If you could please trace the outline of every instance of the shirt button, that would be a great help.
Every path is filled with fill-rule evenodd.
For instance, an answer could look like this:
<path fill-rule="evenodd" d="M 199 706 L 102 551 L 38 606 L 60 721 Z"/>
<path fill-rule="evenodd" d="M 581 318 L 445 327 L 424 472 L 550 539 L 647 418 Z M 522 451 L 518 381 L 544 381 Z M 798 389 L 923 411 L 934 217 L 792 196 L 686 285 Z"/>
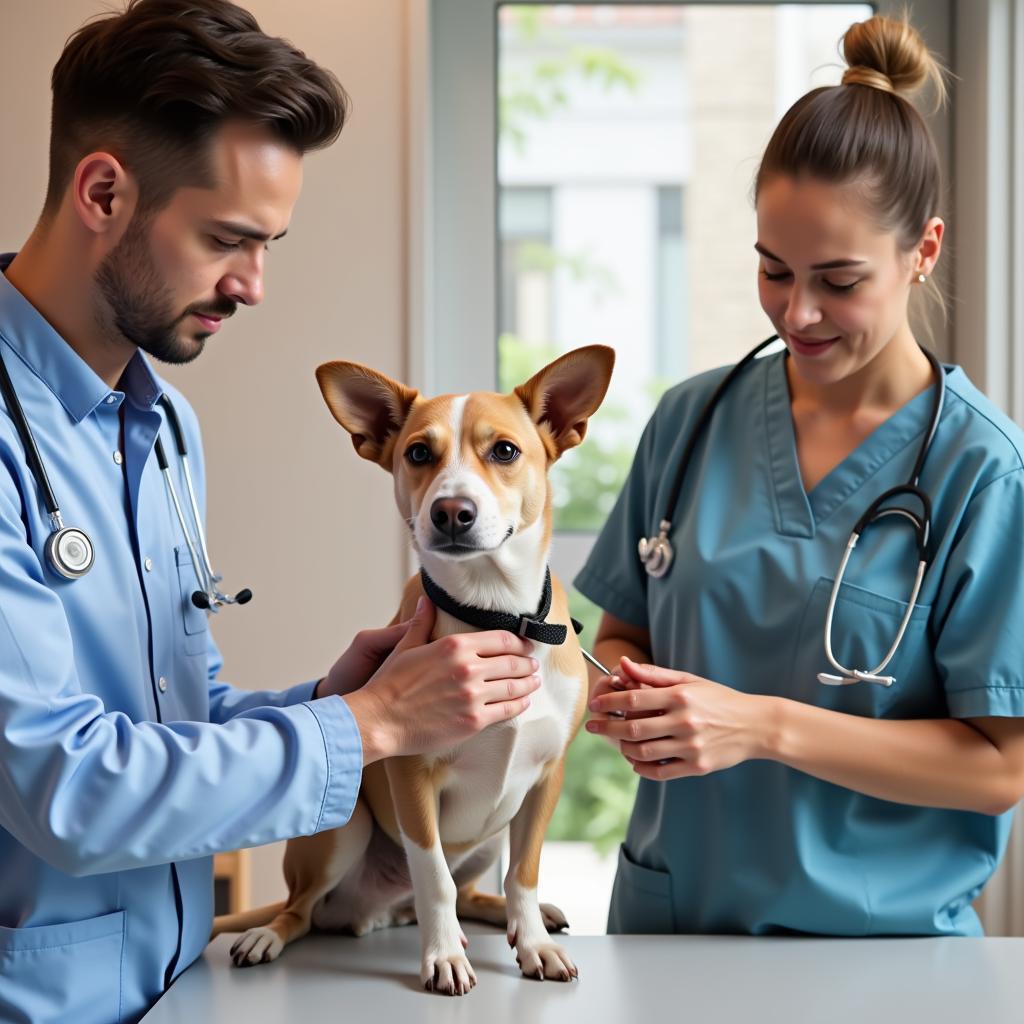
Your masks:
<path fill-rule="evenodd" d="M 153 563 L 152 559 L 147 557 L 144 561 L 144 567 L 147 572 L 151 572 L 153 568 Z"/>
<path fill-rule="evenodd" d="M 168 684 L 167 683 L 166 678 L 161 676 L 158 681 L 158 687 L 161 693 L 166 692 Z"/>
<path fill-rule="evenodd" d="M 121 451 L 114 451 L 113 456 L 114 462 L 120 466 L 123 462 L 123 457 Z"/>
<path fill-rule="evenodd" d="M 116 397 L 113 395 L 109 395 L 106 399 L 106 404 L 111 405 L 116 402 Z"/>

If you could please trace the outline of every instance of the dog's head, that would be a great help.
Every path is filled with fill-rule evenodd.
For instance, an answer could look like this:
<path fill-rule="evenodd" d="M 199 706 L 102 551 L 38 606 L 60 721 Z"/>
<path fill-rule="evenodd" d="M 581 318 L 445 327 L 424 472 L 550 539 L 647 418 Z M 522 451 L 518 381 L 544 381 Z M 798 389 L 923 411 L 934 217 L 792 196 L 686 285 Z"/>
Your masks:
<path fill-rule="evenodd" d="M 338 361 L 323 364 L 315 371 L 323 396 L 334 417 L 350 433 L 357 453 L 393 473 L 397 503 L 411 530 L 417 550 L 442 559 L 463 560 L 495 552 L 515 536 L 536 529 L 546 537 L 550 529 L 550 496 L 546 470 L 562 453 L 583 441 L 588 421 L 605 396 L 614 363 L 614 350 L 596 345 L 575 350 L 554 361 L 508 395 L 478 392 L 424 399 L 417 391 L 357 363 Z"/>

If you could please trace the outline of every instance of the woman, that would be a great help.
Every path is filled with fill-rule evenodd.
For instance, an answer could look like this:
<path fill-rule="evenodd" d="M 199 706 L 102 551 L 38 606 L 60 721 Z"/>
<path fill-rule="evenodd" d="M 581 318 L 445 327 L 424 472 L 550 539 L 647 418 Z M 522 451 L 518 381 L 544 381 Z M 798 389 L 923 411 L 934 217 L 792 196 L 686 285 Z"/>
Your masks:
<path fill-rule="evenodd" d="M 768 145 L 756 182 L 760 301 L 787 349 L 743 367 L 698 435 L 668 533 L 675 557 L 664 578 L 650 577 L 637 554 L 637 540 L 656 532 L 696 420 L 726 371 L 706 373 L 667 392 L 644 433 L 628 481 L 576 586 L 606 610 L 595 647 L 603 662 L 620 666 L 593 689 L 589 729 L 616 742 L 642 779 L 617 874 L 608 931 L 848 934 L 981 934 L 972 903 L 1006 846 L 1012 809 L 1024 791 L 1024 631 L 1024 435 L 954 367 L 932 366 L 907 319 L 911 291 L 925 288 L 943 246 L 939 164 L 930 130 L 905 96 L 941 74 L 916 32 L 905 23 L 876 16 L 846 32 L 844 84 L 809 92 L 787 112 Z M 825 633 L 831 592 L 853 527 L 874 499 L 911 479 L 934 413 L 938 419 L 918 483 L 933 505 L 925 550 L 930 562 L 896 654 L 883 670 L 877 669 L 900 629 L 919 565 L 919 536 L 906 516 L 884 516 L 865 528 L 838 587 L 826 656 Z M 876 679 L 829 687 L 846 677 L 835 666 L 875 671 Z M 897 502 L 922 516 L 921 501 L 903 493 Z M 945 382 L 942 410 L 936 408 L 939 373 Z"/>

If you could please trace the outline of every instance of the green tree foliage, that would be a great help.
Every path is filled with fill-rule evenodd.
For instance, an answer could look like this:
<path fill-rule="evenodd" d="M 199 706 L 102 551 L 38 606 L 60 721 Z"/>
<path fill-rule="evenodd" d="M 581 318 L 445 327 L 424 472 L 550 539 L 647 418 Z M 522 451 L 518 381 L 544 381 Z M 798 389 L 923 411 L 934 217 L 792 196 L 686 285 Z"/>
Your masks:
<path fill-rule="evenodd" d="M 609 91 L 618 87 L 634 93 L 642 82 L 639 73 L 625 63 L 615 51 L 609 48 L 593 46 L 571 46 L 557 56 L 537 61 L 523 72 L 504 72 L 499 84 L 498 107 L 499 134 L 521 152 L 526 149 L 529 122 L 547 119 L 553 112 L 568 108 L 567 81 L 574 76 Z M 541 7 L 533 5 L 515 5 L 516 30 L 522 40 L 533 41 L 542 35 Z"/>

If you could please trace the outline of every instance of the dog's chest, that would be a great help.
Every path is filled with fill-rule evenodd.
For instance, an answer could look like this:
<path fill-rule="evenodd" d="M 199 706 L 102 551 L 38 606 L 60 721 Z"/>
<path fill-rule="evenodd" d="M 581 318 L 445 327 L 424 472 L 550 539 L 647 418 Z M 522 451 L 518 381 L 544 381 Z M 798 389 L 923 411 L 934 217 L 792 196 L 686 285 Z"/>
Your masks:
<path fill-rule="evenodd" d="M 448 763 L 440 793 L 439 826 L 443 843 L 461 843 L 480 839 L 501 830 L 514 816 L 530 789 L 537 783 L 546 766 L 562 757 L 568 740 L 583 683 L 581 678 L 564 674 L 554 667 L 547 650 L 537 650 L 535 655 L 540 663 L 541 687 L 531 695 L 531 706 L 514 720 L 493 726 L 449 753 L 445 759 Z"/>

